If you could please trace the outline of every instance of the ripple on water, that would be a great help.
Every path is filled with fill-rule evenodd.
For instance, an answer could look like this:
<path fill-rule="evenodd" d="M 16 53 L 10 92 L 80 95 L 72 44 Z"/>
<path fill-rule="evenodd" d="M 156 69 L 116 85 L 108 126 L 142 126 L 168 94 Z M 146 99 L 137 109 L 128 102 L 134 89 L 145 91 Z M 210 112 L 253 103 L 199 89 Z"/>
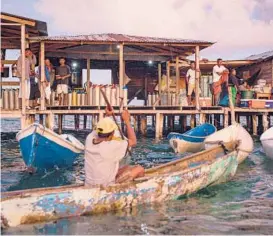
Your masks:
<path fill-rule="evenodd" d="M 210 187 L 176 201 L 167 202 L 160 204 L 139 206 L 128 211 L 118 211 L 101 215 L 80 217 L 39 224 L 25 225 L 5 230 L 4 234 L 201 234 L 273 234 L 273 161 L 266 157 L 262 151 L 260 143 L 256 142 L 254 151 L 250 156 L 239 168 L 233 180 L 227 183 Z M 1 152 L 2 171 L 1 175 L 2 191 L 51 186 L 58 186 L 84 181 L 83 159 L 81 155 L 71 169 L 56 170 L 46 173 L 30 175 L 24 172 L 24 167 L 15 137 L 15 133 L 5 134 L 1 133 Z M 156 142 L 152 139 L 141 138 L 133 152 L 132 162 L 150 167 L 182 157 L 173 153 L 170 149 L 166 140 Z M 87 132 L 73 133 L 84 143 Z"/>

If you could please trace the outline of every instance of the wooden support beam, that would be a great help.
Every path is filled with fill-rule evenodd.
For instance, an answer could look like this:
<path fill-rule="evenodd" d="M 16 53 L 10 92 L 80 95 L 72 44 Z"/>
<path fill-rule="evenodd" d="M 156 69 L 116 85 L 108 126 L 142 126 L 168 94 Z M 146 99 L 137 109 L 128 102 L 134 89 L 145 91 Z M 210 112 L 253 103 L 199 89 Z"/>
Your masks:
<path fill-rule="evenodd" d="M 58 115 L 58 133 L 61 134 L 62 134 L 62 123 L 63 115 Z"/>
<path fill-rule="evenodd" d="M 87 94 L 87 101 L 88 103 L 86 104 L 90 105 L 92 104 L 89 104 L 90 100 L 90 85 L 89 87 L 90 79 L 90 65 L 91 67 L 90 62 L 90 58 L 88 58 L 87 61 L 87 92 L 86 90 Z"/>
<path fill-rule="evenodd" d="M 167 76 L 166 74 L 167 80 L 167 105 L 170 105 L 170 69 L 169 62 L 166 62 Z"/>
<path fill-rule="evenodd" d="M 206 121 L 206 117 L 205 113 L 200 113 L 200 118 L 199 122 L 200 124 L 204 124 Z"/>
<path fill-rule="evenodd" d="M 28 20 L 12 16 L 4 15 L 6 14 L 1 13 L 1 19 L 4 20 L 5 20 L 18 23 L 19 24 L 33 26 L 35 26 L 36 22 L 31 20 Z"/>
<path fill-rule="evenodd" d="M 120 44 L 119 47 L 119 85 L 120 97 L 124 97 L 123 91 L 124 79 L 124 66 L 123 49 L 123 44 Z"/>
<path fill-rule="evenodd" d="M 258 120 L 257 115 L 252 115 L 252 119 L 253 129 L 253 135 L 257 135 L 258 133 Z"/>
<path fill-rule="evenodd" d="M 225 109 L 224 112 L 224 126 L 225 128 L 229 126 L 229 114 L 227 109 Z"/>
<path fill-rule="evenodd" d="M 176 57 L 176 105 L 179 105 L 179 83 L 180 77 L 179 62 L 179 57 Z"/>
<path fill-rule="evenodd" d="M 199 46 L 196 46 L 195 49 L 195 57 L 196 73 L 195 72 L 196 78 L 195 89 L 196 93 L 195 91 L 196 101 L 196 106 L 197 110 L 200 110 L 199 97 L 200 94 L 198 93 L 200 92 L 199 90 L 200 86 L 199 88 L 200 73 L 199 70 L 200 72 L 199 59 L 199 53 L 200 49 Z"/>
<path fill-rule="evenodd" d="M 190 123 L 190 127 L 193 128 L 195 127 L 195 115 L 191 115 Z"/>
<path fill-rule="evenodd" d="M 54 128 L 54 114 L 52 113 L 50 113 L 46 115 L 45 121 L 45 125 L 48 129 L 53 130 Z"/>
<path fill-rule="evenodd" d="M 265 132 L 268 128 L 268 123 L 269 125 L 268 118 L 268 113 L 263 113 L 262 119 L 263 121 L 263 132 Z"/>
<path fill-rule="evenodd" d="M 44 123 L 44 119 L 43 114 L 40 114 L 39 117 L 39 122 L 42 126 Z"/>
<path fill-rule="evenodd" d="M 21 25 L 21 54 L 22 62 L 21 60 L 22 66 L 21 64 L 22 69 L 21 76 L 21 86 L 22 104 L 22 110 L 21 125 L 21 129 L 25 128 L 26 118 L 26 89 L 25 89 L 27 85 L 26 84 L 25 64 L 25 63 L 25 24 Z M 2 17 L 2 14 L 1 15 Z"/>
<path fill-rule="evenodd" d="M 143 136 L 146 136 L 147 132 L 147 116 L 144 115 L 140 117 L 141 121 L 139 122 L 141 122 L 140 127 L 140 131 Z"/>
<path fill-rule="evenodd" d="M 161 68 L 162 70 L 161 65 L 161 63 L 158 63 L 158 88 L 159 98 L 161 95 L 161 84 L 162 72 Z"/>
<path fill-rule="evenodd" d="M 40 45 L 40 60 L 41 74 L 40 91 L 41 95 L 40 100 L 40 110 L 45 110 L 45 99 L 44 82 L 46 81 L 45 76 L 45 46 L 44 42 L 41 42 Z"/>

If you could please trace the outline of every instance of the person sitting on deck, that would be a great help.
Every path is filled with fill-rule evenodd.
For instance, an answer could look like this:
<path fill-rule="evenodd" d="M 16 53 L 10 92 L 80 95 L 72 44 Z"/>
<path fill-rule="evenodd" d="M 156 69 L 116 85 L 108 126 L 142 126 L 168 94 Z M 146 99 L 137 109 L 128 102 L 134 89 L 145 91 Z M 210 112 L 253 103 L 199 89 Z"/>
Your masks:
<path fill-rule="evenodd" d="M 122 112 L 121 116 L 125 124 L 128 136 L 128 140 L 123 140 L 119 137 L 114 136 L 115 132 L 118 128 L 114 121 L 110 117 L 113 112 L 106 108 L 106 117 L 100 120 L 97 125 L 95 130 L 87 136 L 85 147 L 85 185 L 88 186 L 102 185 L 105 186 L 115 183 L 119 168 L 119 162 L 127 155 L 128 148 L 132 147 L 136 145 L 136 136 L 134 131 L 130 124 L 130 114 L 126 110 Z M 144 168 L 142 172 L 144 173 Z"/>
<path fill-rule="evenodd" d="M 59 101 L 59 105 L 67 105 L 68 103 L 68 95 L 69 79 L 71 76 L 71 70 L 69 66 L 65 64 L 65 58 L 61 57 L 59 61 L 60 65 L 60 66 L 56 68 L 56 72 L 57 88 L 57 92 Z"/>

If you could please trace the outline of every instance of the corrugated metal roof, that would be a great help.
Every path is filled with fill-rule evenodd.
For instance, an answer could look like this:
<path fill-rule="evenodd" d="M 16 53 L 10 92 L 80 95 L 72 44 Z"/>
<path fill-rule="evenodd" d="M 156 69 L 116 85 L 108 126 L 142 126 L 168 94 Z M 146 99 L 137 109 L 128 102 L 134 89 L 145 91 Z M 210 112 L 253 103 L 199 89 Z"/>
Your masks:
<path fill-rule="evenodd" d="M 272 51 L 268 51 L 260 54 L 252 55 L 246 58 L 248 60 L 265 60 L 270 58 L 273 57 L 273 49 Z"/>
<path fill-rule="evenodd" d="M 197 40 L 185 39 L 164 38 L 156 37 L 150 37 L 136 36 L 121 34 L 115 34 L 109 33 L 111 34 L 92 34 L 88 35 L 66 36 L 56 36 L 36 37 L 32 37 L 31 40 L 48 41 L 83 41 L 104 42 L 122 42 L 127 43 L 125 42 L 136 43 L 163 43 L 184 44 L 213 44 L 213 42 Z"/>

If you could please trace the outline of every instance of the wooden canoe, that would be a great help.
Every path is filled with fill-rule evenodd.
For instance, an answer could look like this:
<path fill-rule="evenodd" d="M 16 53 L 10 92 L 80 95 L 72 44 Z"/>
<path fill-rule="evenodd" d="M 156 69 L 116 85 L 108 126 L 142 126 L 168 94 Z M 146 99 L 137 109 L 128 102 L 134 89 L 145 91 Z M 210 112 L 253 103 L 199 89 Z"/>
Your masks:
<path fill-rule="evenodd" d="M 55 220 L 61 218 L 100 213 L 120 209 L 129 208 L 133 206 L 148 203 L 160 202 L 168 200 L 176 199 L 180 196 L 189 194 L 197 191 L 210 185 L 227 181 L 235 175 L 238 166 L 237 159 L 237 151 L 232 151 L 225 153 L 223 147 L 219 145 L 208 150 L 168 163 L 164 165 L 145 170 L 145 177 L 140 178 L 130 183 L 118 184 L 106 187 L 99 186 L 90 188 L 83 186 L 68 186 L 49 188 L 34 189 L 2 193 L 1 204 L 1 223 L 2 227 L 8 227 L 37 222 Z"/>

